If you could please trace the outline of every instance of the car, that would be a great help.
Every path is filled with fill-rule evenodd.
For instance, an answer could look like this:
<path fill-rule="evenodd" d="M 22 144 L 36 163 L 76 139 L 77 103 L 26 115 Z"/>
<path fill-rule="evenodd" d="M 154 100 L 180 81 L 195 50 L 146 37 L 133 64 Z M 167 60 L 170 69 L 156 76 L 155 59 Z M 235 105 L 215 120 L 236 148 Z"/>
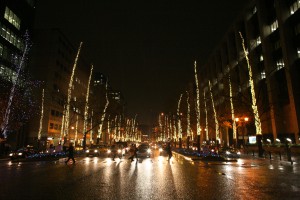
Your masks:
<path fill-rule="evenodd" d="M 10 152 L 9 155 L 10 159 L 14 159 L 23 158 L 27 158 L 37 153 L 37 151 L 32 147 L 34 146 L 28 146 L 21 148 L 15 151 Z"/>
<path fill-rule="evenodd" d="M 223 157 L 232 158 L 240 158 L 241 153 L 240 152 L 239 150 L 234 148 L 228 147 L 224 147 L 219 150 L 219 154 L 223 156 Z"/>
<path fill-rule="evenodd" d="M 93 145 L 85 151 L 86 156 L 98 156 L 103 155 L 106 151 L 107 153 L 107 146 L 105 145 Z"/>
<path fill-rule="evenodd" d="M 138 146 L 137 156 L 138 158 L 147 157 L 151 157 L 152 153 L 150 145 L 147 143 L 143 143 Z"/>
<path fill-rule="evenodd" d="M 127 152 L 128 154 L 129 149 L 128 144 L 127 142 L 123 142 L 119 141 L 120 142 L 116 142 L 115 144 L 118 148 L 119 149 L 123 150 L 122 151 L 122 155 L 124 156 Z"/>
<path fill-rule="evenodd" d="M 114 159 L 115 157 L 119 157 L 121 159 L 122 157 L 125 153 L 125 147 L 124 149 L 123 145 L 112 144 L 110 148 L 108 148 L 107 152 L 107 156 L 110 157 L 112 157 Z"/>

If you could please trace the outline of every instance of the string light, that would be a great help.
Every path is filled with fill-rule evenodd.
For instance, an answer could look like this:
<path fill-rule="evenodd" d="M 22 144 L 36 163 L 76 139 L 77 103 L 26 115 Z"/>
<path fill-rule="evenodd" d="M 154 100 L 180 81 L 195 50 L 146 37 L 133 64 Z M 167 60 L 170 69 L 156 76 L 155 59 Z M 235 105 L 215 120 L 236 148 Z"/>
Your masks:
<path fill-rule="evenodd" d="M 191 125 L 190 120 L 190 106 L 189 99 L 189 95 L 188 91 L 186 91 L 187 97 L 186 102 L 187 100 L 187 136 L 190 137 L 191 135 L 191 126 L 190 123 Z"/>
<path fill-rule="evenodd" d="M 203 93 L 204 97 L 204 101 L 205 113 L 205 125 L 206 129 L 205 127 L 206 133 L 205 132 L 206 135 L 206 140 L 208 141 L 209 140 L 208 131 L 208 124 L 207 109 L 206 101 L 205 94 L 205 90 Z"/>
<path fill-rule="evenodd" d="M 67 100 L 65 114 L 65 121 L 64 132 L 64 136 L 66 136 L 68 135 L 69 127 L 70 108 L 70 104 L 72 92 L 73 81 L 75 72 L 76 69 L 79 56 L 82 44 L 82 42 L 81 41 L 78 50 L 73 67 L 69 83 Z"/>
<path fill-rule="evenodd" d="M 214 114 L 215 121 L 216 131 L 216 138 L 217 140 L 221 139 L 219 137 L 219 124 L 217 119 L 217 115 L 214 103 L 213 94 L 212 95 L 211 84 L 209 80 L 209 88 L 211 97 L 213 110 Z"/>
<path fill-rule="evenodd" d="M 196 108 L 197 124 L 197 135 L 201 136 L 200 135 L 201 133 L 200 120 L 200 96 L 199 85 L 197 73 L 197 64 L 195 60 L 194 65 L 195 78 L 196 88 Z"/>
<path fill-rule="evenodd" d="M 247 52 L 245 46 L 244 39 L 240 31 L 239 33 L 242 41 L 242 45 L 245 56 L 247 63 L 249 74 L 249 82 L 251 94 L 252 100 L 252 107 L 255 120 L 256 134 L 256 135 L 260 135 L 262 134 L 261 123 L 260 117 L 258 112 L 256 100 L 255 93 L 254 84 L 251 65 L 250 64 Z"/>
<path fill-rule="evenodd" d="M 103 123 L 106 115 L 106 111 L 109 105 L 108 92 L 108 82 L 106 82 L 106 103 L 104 108 L 103 111 L 101 118 L 101 120 L 99 126 L 98 134 L 98 138 L 101 138 L 102 131 L 103 127 Z"/>
<path fill-rule="evenodd" d="M 177 120 L 178 128 L 178 137 L 181 138 L 182 138 L 182 133 L 181 120 L 180 107 L 181 101 L 183 94 L 181 94 L 179 99 L 178 101 L 177 114 L 178 122 Z"/>
<path fill-rule="evenodd" d="M 89 100 L 90 88 L 90 84 L 92 76 L 93 70 L 93 65 L 91 65 L 90 73 L 88 81 L 88 85 L 86 94 L 85 105 L 84 118 L 83 133 L 85 136 L 87 129 L 87 125 L 88 115 L 88 111 L 89 107 L 88 104 Z"/>
<path fill-rule="evenodd" d="M 8 103 L 6 109 L 5 114 L 3 118 L 3 122 L 1 124 L 1 132 L 5 139 L 6 137 L 7 139 L 7 132 L 6 130 L 9 122 L 10 114 L 11 112 L 13 99 L 15 95 L 17 83 L 20 77 L 20 74 L 24 66 L 25 61 L 27 57 L 30 47 L 29 40 L 29 36 L 27 32 L 26 31 L 25 38 L 25 47 L 20 61 L 17 66 L 17 69 L 15 77 L 12 81 L 13 84 L 11 89 L 10 92 Z M 17 57 L 16 60 L 18 60 Z"/>
<path fill-rule="evenodd" d="M 236 140 L 237 136 L 236 123 L 235 119 L 235 115 L 233 103 L 233 99 L 231 98 L 233 98 L 232 89 L 230 75 L 229 76 L 229 86 L 230 98 L 231 112 L 233 124 L 232 127 L 233 125 L 233 139 Z"/>
<path fill-rule="evenodd" d="M 38 136 L 38 140 L 42 139 L 41 138 L 42 124 L 43 120 L 44 106 L 44 88 L 42 91 L 42 98 L 41 107 L 40 120 L 39 127 Z"/>

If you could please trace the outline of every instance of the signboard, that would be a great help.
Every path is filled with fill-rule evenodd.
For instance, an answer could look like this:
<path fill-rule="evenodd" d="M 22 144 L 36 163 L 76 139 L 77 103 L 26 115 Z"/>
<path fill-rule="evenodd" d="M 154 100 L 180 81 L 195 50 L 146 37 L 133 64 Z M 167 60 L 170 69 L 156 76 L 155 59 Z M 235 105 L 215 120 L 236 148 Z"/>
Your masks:
<path fill-rule="evenodd" d="M 256 136 L 249 136 L 249 143 L 251 144 L 255 144 L 256 142 Z"/>

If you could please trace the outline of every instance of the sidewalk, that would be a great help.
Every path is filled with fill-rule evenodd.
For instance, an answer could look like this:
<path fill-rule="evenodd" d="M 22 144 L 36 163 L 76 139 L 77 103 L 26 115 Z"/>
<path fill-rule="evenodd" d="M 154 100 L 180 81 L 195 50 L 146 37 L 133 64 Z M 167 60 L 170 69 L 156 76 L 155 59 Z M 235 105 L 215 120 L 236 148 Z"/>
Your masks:
<path fill-rule="evenodd" d="M 271 160 L 270 158 L 268 154 L 267 154 L 263 157 L 257 157 L 259 156 L 257 154 L 253 154 L 255 155 L 250 154 L 243 153 L 240 155 L 240 159 L 250 159 L 248 160 L 254 159 L 258 159 L 267 162 L 277 162 L 282 164 L 295 165 L 300 165 L 300 156 L 298 155 L 292 155 L 291 160 L 289 162 L 286 154 L 281 155 L 281 160 L 279 155 L 275 154 L 271 156 Z M 183 156 L 187 159 L 190 160 L 198 161 L 211 162 L 233 162 L 237 161 L 238 158 L 230 158 L 227 160 L 204 160 L 200 157 L 196 155 L 191 152 L 189 154 L 185 154 L 183 150 L 182 152 L 182 149 L 175 148 L 177 149 L 173 149 L 173 153 Z M 195 153 L 197 153 L 196 150 Z"/>

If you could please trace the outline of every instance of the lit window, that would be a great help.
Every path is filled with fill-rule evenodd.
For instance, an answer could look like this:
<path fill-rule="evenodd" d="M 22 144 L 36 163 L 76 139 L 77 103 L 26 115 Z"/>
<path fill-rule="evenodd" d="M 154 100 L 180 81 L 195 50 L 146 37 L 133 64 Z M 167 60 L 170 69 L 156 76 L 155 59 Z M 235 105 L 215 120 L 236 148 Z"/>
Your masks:
<path fill-rule="evenodd" d="M 281 59 L 276 62 L 276 67 L 277 71 L 283 68 L 284 66 L 284 64 L 283 59 Z"/>
<path fill-rule="evenodd" d="M 278 20 L 276 20 L 271 24 L 270 29 L 271 27 L 271 32 L 273 32 L 278 29 Z"/>
<path fill-rule="evenodd" d="M 5 11 L 4 18 L 7 20 L 14 26 L 19 30 L 20 30 L 20 22 L 21 22 L 19 18 L 7 7 L 6 7 Z"/>
<path fill-rule="evenodd" d="M 300 0 L 298 0 L 294 2 L 290 7 L 290 14 L 293 15 L 300 7 Z"/>
<path fill-rule="evenodd" d="M 260 55 L 260 61 L 263 61 L 264 59 L 263 55 Z"/>
<path fill-rule="evenodd" d="M 256 44 L 257 46 L 261 44 L 261 37 L 259 35 L 258 38 L 256 40 Z"/>
<path fill-rule="evenodd" d="M 261 79 L 265 79 L 266 78 L 266 74 L 265 71 L 262 71 L 261 74 Z"/>
<path fill-rule="evenodd" d="M 10 29 L 5 26 L 1 24 L 2 28 L 1 29 L 1 36 L 9 42 L 15 46 L 19 49 L 22 50 L 23 46 L 22 42 L 21 42 L 20 38 L 17 37 Z"/>
<path fill-rule="evenodd" d="M 0 54 L 1 58 L 3 54 L 3 46 L 4 45 L 0 44 Z"/>
<path fill-rule="evenodd" d="M 253 12 L 251 13 L 255 14 L 257 11 L 256 5 L 253 9 Z"/>

